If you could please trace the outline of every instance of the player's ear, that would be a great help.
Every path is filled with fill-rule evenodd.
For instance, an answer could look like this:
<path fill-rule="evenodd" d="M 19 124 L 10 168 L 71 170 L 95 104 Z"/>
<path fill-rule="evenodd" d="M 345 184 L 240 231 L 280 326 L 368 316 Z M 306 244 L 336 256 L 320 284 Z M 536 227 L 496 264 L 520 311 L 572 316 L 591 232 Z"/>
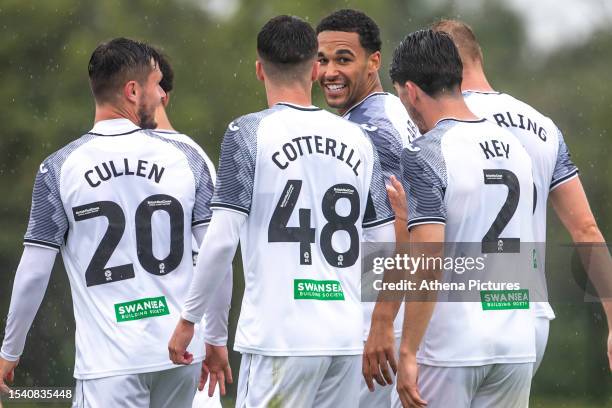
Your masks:
<path fill-rule="evenodd" d="M 169 103 L 170 95 L 169 93 L 164 93 L 164 95 L 161 99 L 162 105 L 165 109 L 167 107 Z"/>
<path fill-rule="evenodd" d="M 256 66 L 256 75 L 258 80 L 263 82 L 265 77 L 263 67 L 260 61 L 258 60 L 257 59 L 255 64 Z"/>
<path fill-rule="evenodd" d="M 381 55 L 380 51 L 376 51 L 369 55 L 368 60 L 368 70 L 370 73 L 378 71 L 381 65 Z"/>
<path fill-rule="evenodd" d="M 319 71 L 320 67 L 320 64 L 318 60 L 316 60 L 313 65 L 311 75 L 311 81 L 313 81 L 313 82 L 318 80 Z"/>
<path fill-rule="evenodd" d="M 137 81 L 133 80 L 131 80 L 126 83 L 123 88 L 123 93 L 125 98 L 131 102 L 136 103 L 138 102 L 138 94 L 139 90 Z"/>
<path fill-rule="evenodd" d="M 408 98 L 408 100 L 413 107 L 414 103 L 419 99 L 419 91 L 421 91 L 419 87 L 414 83 L 410 81 L 407 81 L 404 85 L 405 88 L 407 92 Z"/>

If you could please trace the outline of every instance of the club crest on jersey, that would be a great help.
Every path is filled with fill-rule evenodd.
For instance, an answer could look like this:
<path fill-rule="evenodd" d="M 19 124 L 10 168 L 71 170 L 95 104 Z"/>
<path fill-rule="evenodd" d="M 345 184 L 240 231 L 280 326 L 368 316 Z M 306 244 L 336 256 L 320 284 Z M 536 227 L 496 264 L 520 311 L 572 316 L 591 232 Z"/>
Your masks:
<path fill-rule="evenodd" d="M 364 123 L 360 125 L 362 128 L 369 132 L 373 132 L 378 130 L 378 127 L 376 126 Z"/>
<path fill-rule="evenodd" d="M 240 127 L 236 125 L 234 121 L 233 121 L 229 123 L 228 128 L 230 131 L 234 132 L 240 129 Z"/>
<path fill-rule="evenodd" d="M 413 152 L 418 152 L 422 149 L 420 147 L 416 146 L 411 143 L 410 143 L 406 145 L 406 149 Z"/>

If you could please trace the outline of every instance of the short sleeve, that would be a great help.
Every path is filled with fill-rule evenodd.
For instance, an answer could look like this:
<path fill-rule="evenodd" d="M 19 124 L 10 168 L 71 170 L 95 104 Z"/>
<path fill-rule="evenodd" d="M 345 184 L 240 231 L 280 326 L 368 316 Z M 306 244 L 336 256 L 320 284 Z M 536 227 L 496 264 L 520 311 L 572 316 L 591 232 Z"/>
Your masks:
<path fill-rule="evenodd" d="M 375 147 L 380 161 L 380 167 L 384 177 L 384 182 L 389 183 L 390 176 L 394 176 L 399 179 L 401 175 L 400 172 L 400 156 L 403 148 L 401 136 L 389 122 L 388 126 L 377 126 L 361 125 L 367 132 Z"/>
<path fill-rule="evenodd" d="M 377 149 L 372 146 L 373 154 L 373 170 L 363 222 L 363 228 L 370 228 L 385 224 L 394 221 L 395 217 L 388 198 L 385 185 L 383 178 L 383 174 Z"/>
<path fill-rule="evenodd" d="M 248 215 L 251 209 L 255 171 L 256 141 L 256 132 L 257 124 L 247 119 L 230 123 L 222 142 L 219 166 L 215 191 L 211 204 L 211 208 L 224 208 L 240 212 Z"/>
<path fill-rule="evenodd" d="M 559 144 L 556 162 L 550 186 L 550 190 L 554 190 L 553 189 L 574 177 L 578 174 L 578 170 L 572 161 L 569 150 L 565 142 L 561 131 L 557 129 L 558 135 L 558 140 Z"/>
<path fill-rule="evenodd" d="M 200 171 L 196 176 L 196 194 L 193 212 L 192 226 L 209 223 L 212 217 L 212 211 L 210 205 L 214 191 L 214 180 L 215 174 L 211 164 L 208 163 L 203 156 L 203 165 L 199 166 Z"/>
<path fill-rule="evenodd" d="M 48 159 L 41 164 L 34 183 L 29 221 L 24 240 L 25 244 L 35 245 L 59 250 L 64 243 L 66 233 L 68 229 L 68 220 L 61 200 L 59 188 L 59 179 L 58 170 L 52 164 L 52 160 Z"/>
<path fill-rule="evenodd" d="M 445 224 L 447 213 L 444 201 L 446 186 L 446 173 L 443 159 L 440 151 L 433 146 L 427 146 L 422 148 L 411 145 L 403 150 L 401 158 L 401 164 L 402 174 L 401 181 L 406 194 L 408 205 L 408 229 L 420 224 L 434 223 Z"/>

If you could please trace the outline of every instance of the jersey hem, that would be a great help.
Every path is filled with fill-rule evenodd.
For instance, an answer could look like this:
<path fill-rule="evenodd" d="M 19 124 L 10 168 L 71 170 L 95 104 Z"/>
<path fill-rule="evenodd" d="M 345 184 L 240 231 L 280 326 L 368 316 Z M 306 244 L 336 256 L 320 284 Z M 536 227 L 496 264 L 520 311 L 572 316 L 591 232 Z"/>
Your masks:
<path fill-rule="evenodd" d="M 380 220 L 373 221 L 366 223 L 362 223 L 362 228 L 366 229 L 384 225 L 395 221 L 395 216 L 391 216 Z"/>
<path fill-rule="evenodd" d="M 345 349 L 322 349 L 300 350 L 273 350 L 254 347 L 243 346 L 235 343 L 234 350 L 241 353 L 262 355 L 267 356 L 319 356 L 342 355 L 359 355 L 363 353 L 363 346 Z"/>
<path fill-rule="evenodd" d="M 157 364 L 149 366 L 143 366 L 124 369 L 112 370 L 101 372 L 80 373 L 74 372 L 74 378 L 78 380 L 86 380 L 102 378 L 121 375 L 139 374 L 143 373 L 163 371 L 168 369 L 180 367 L 171 362 L 161 364 Z M 194 357 L 193 361 L 190 365 L 199 363 L 204 360 L 205 356 L 203 353 Z"/>
<path fill-rule="evenodd" d="M 208 224 L 211 222 L 211 218 L 207 218 L 202 220 L 192 222 L 192 227 L 193 227 L 201 225 Z"/>
<path fill-rule="evenodd" d="M 423 365 L 443 367 L 455 367 L 480 366 L 494 364 L 508 364 L 531 363 L 535 363 L 535 353 L 523 356 L 502 357 L 498 356 L 485 359 L 463 360 L 437 360 L 417 357 L 417 363 Z"/>
<path fill-rule="evenodd" d="M 579 174 L 578 168 L 568 174 L 556 180 L 552 181 L 549 188 L 549 192 L 552 191 L 559 186 L 572 179 L 578 176 Z"/>
<path fill-rule="evenodd" d="M 407 225 L 409 229 L 410 228 L 417 225 L 434 223 L 435 224 L 440 224 L 445 225 L 446 221 L 445 218 L 439 217 L 420 217 L 409 221 Z"/>
<path fill-rule="evenodd" d="M 46 241 L 33 239 L 25 238 L 23 241 L 24 245 L 28 245 L 41 247 L 53 249 L 57 251 L 59 251 L 61 247 L 57 244 Z"/>
<path fill-rule="evenodd" d="M 242 213 L 248 215 L 249 215 L 250 211 L 249 209 L 235 205 L 223 203 L 215 202 L 211 202 L 210 207 L 212 209 L 218 208 L 222 209 L 226 209 Z"/>

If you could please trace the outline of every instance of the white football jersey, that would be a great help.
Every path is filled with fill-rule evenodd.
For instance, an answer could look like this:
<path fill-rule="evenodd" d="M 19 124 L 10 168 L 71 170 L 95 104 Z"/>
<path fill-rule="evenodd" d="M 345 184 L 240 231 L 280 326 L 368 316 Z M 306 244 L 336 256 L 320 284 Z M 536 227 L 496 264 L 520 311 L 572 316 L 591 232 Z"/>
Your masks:
<path fill-rule="evenodd" d="M 484 272 L 472 271 L 465 277 L 476 280 L 485 278 L 500 269 L 500 265 L 521 262 L 526 257 L 515 254 L 521 242 L 533 242 L 532 218 L 533 188 L 530 159 L 520 142 L 495 125 L 485 120 L 467 121 L 444 119 L 403 151 L 401 161 L 403 177 L 409 208 L 409 228 L 422 224 L 433 223 L 445 224 L 445 243 L 475 243 L 476 255 L 486 259 Z M 509 307 L 489 307 L 489 303 L 474 301 L 453 301 L 449 296 L 462 296 L 463 291 L 448 293 L 449 298 L 439 298 L 416 358 L 420 363 L 435 366 L 469 366 L 500 363 L 522 363 L 535 361 L 535 347 L 533 315 L 528 308 L 529 302 Z M 523 272 L 530 273 L 531 263 L 525 262 L 515 267 Z M 462 276 L 446 270 L 443 278 L 454 280 Z M 455 257 L 465 255 L 450 253 Z"/>
<path fill-rule="evenodd" d="M 578 175 L 578 170 L 571 160 L 568 148 L 561 133 L 552 120 L 538 112 L 530 106 L 506 94 L 497 92 L 487 92 L 467 91 L 463 93 L 465 101 L 472 112 L 491 121 L 501 127 L 508 130 L 519 139 L 532 159 L 534 181 L 536 188 L 536 203 L 534 211 L 534 236 L 535 242 L 544 244 L 546 240 L 546 223 L 547 201 L 549 192 L 558 186 Z M 536 302 L 534 310 L 537 316 L 543 316 L 550 319 L 554 318 L 554 313 L 548 302 Z M 544 245 L 541 245 L 540 263 L 544 266 L 545 260 Z"/>
<path fill-rule="evenodd" d="M 421 134 L 410 118 L 399 98 L 394 95 L 384 92 L 376 92 L 369 95 L 360 102 L 346 111 L 343 117 L 366 128 L 377 151 L 386 184 L 390 184 L 389 179 L 393 174 L 399 181 L 401 177 L 400 166 L 401 150 Z M 371 317 L 375 304 L 374 302 L 364 302 L 364 339 L 367 339 L 371 322 Z M 394 329 L 397 336 L 401 335 L 403 323 L 403 302 L 394 322 Z M 373 273 L 364 276 L 374 277 Z"/>
<path fill-rule="evenodd" d="M 348 355 L 361 353 L 363 321 L 360 294 L 361 257 L 360 250 L 363 229 L 393 222 L 394 217 L 387 198 L 377 154 L 369 138 L 360 127 L 319 108 L 280 103 L 269 109 L 241 117 L 229 125 L 222 145 L 218 179 L 211 207 L 233 210 L 248 215 L 240 240 L 245 278 L 245 289 L 235 341 L 235 349 L 240 352 L 275 356 Z"/>
<path fill-rule="evenodd" d="M 25 239 L 26 244 L 60 249 L 70 282 L 76 323 L 76 345 L 75 378 L 86 379 L 163 370 L 174 367 L 168 356 L 167 343 L 180 316 L 180 311 L 193 275 L 192 254 L 192 226 L 209 222 L 211 217 L 210 202 L 213 191 L 213 171 L 201 148 L 185 135 L 179 139 L 140 129 L 126 118 L 98 122 L 90 132 L 48 157 L 41 165 L 35 181 L 30 219 Z M 197 362 L 204 357 L 203 334 L 196 324 L 196 333 L 190 348 Z"/>

